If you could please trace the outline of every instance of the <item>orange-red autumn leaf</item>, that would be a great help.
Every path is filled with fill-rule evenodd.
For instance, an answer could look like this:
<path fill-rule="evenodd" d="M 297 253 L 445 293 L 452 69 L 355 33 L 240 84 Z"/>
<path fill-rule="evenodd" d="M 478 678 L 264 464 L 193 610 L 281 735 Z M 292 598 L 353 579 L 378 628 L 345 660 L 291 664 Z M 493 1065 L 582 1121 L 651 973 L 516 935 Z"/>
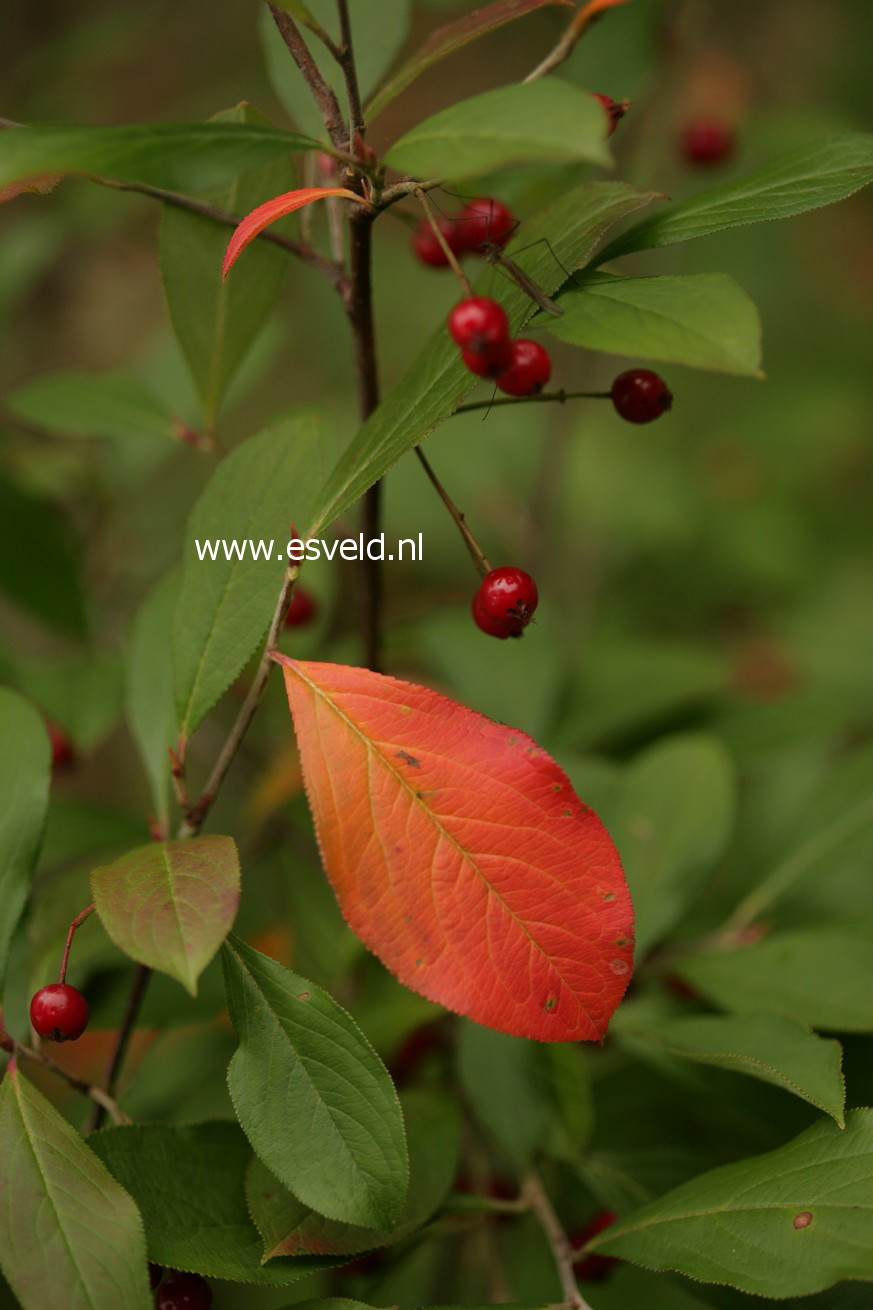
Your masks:
<path fill-rule="evenodd" d="M 252 210 L 236 227 L 226 250 L 222 266 L 222 279 L 226 278 L 228 272 L 246 246 L 271 224 L 280 218 L 317 200 L 330 196 L 342 196 L 358 203 L 366 203 L 362 198 L 346 188 L 328 187 L 314 187 L 297 189 L 275 197 Z"/>
<path fill-rule="evenodd" d="M 0 188 L 0 203 L 4 203 L 25 193 L 31 192 L 45 195 L 51 193 L 63 178 L 61 173 L 48 173 L 10 183 Z"/>
<path fill-rule="evenodd" d="M 632 909 L 616 848 L 594 813 L 581 802 L 557 764 L 525 734 L 494 722 L 430 690 L 355 667 L 296 661 L 275 653 L 284 670 L 307 791 L 326 869 L 347 921 L 364 943 L 410 988 L 493 1029 L 542 1040 L 600 1039 L 629 982 L 633 959 Z"/>

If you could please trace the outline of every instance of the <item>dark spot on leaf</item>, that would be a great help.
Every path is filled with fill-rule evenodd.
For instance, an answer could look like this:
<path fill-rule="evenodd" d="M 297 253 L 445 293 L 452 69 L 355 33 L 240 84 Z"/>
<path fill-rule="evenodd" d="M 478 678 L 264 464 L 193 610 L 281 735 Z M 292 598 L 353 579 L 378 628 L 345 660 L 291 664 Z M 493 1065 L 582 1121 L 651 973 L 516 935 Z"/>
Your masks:
<path fill-rule="evenodd" d="M 628 972 L 629 966 L 624 960 L 612 960 L 610 963 L 610 968 L 613 973 L 619 976 Z"/>
<path fill-rule="evenodd" d="M 558 1003 L 558 999 L 556 995 L 550 993 L 547 997 L 543 1005 L 545 1011 L 550 1012 L 554 1010 Z"/>
<path fill-rule="evenodd" d="M 311 994 L 307 991 L 305 991 L 297 994 L 297 999 L 304 1001 L 308 1001 Z"/>
<path fill-rule="evenodd" d="M 423 959 L 419 957 L 416 961 L 416 967 L 422 967 L 424 963 Z"/>
<path fill-rule="evenodd" d="M 609 891 L 603 894 L 603 898 L 604 902 L 609 902 L 615 899 L 615 892 Z"/>
<path fill-rule="evenodd" d="M 410 707 L 406 705 L 402 705 L 399 707 L 401 713 L 410 713 Z"/>
<path fill-rule="evenodd" d="M 628 940 L 625 936 L 621 936 L 615 939 L 615 945 L 620 947 L 626 945 Z"/>
<path fill-rule="evenodd" d="M 571 817 L 572 813 L 573 812 L 569 809 L 564 809 L 563 814 L 564 817 Z"/>
<path fill-rule="evenodd" d="M 807 1228 L 813 1221 L 813 1212 L 805 1211 L 797 1214 L 794 1219 L 793 1225 L 796 1230 Z"/>
<path fill-rule="evenodd" d="M 401 750 L 395 753 L 395 758 L 400 758 L 413 767 L 420 768 L 421 764 L 420 760 L 404 750 Z"/>
<path fill-rule="evenodd" d="M 560 783 L 553 783 L 553 792 L 560 792 L 562 788 Z"/>

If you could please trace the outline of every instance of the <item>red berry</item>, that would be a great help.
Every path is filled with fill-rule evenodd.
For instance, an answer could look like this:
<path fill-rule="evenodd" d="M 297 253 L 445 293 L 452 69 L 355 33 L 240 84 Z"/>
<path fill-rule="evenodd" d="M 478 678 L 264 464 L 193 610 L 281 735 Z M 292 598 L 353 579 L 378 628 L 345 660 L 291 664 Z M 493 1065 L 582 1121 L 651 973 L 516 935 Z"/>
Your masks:
<path fill-rule="evenodd" d="M 516 339 L 511 344 L 511 361 L 508 368 L 497 377 L 497 385 L 500 390 L 511 396 L 527 396 L 540 392 L 551 376 L 551 360 L 546 350 L 537 342 L 527 339 Z"/>
<path fill-rule="evenodd" d="M 607 137 L 611 136 L 615 131 L 618 123 L 630 107 L 630 101 L 617 102 L 607 95 L 600 93 L 592 93 L 593 97 L 601 103 L 608 117 Z"/>
<path fill-rule="evenodd" d="M 212 1305 L 213 1297 L 209 1284 L 197 1274 L 174 1272 L 169 1275 L 157 1292 L 155 1299 L 156 1310 L 209 1310 Z"/>
<path fill-rule="evenodd" d="M 611 396 L 615 409 L 622 418 L 636 424 L 648 423 L 658 418 L 672 407 L 673 397 L 663 379 L 652 370 L 636 369 L 623 372 L 614 381 L 611 390 Z"/>
<path fill-rule="evenodd" d="M 578 1278 L 584 1281 L 602 1281 L 619 1261 L 617 1258 L 593 1253 L 577 1261 L 574 1265 Z M 616 1222 L 618 1217 L 613 1211 L 604 1210 L 595 1214 L 584 1227 L 571 1235 L 572 1247 L 580 1247 Z"/>
<path fill-rule="evenodd" d="M 481 631 L 496 638 L 505 639 L 511 636 L 518 637 L 522 635 L 523 625 L 515 621 L 505 621 L 494 618 L 485 611 L 482 605 L 480 592 L 478 590 L 474 595 L 471 608 L 474 621 Z"/>
<path fill-rule="evenodd" d="M 448 267 L 449 261 L 428 220 L 422 220 L 415 232 L 413 239 L 413 250 L 420 262 L 432 267 Z M 457 220 L 446 217 L 437 218 L 437 224 L 451 250 L 457 255 L 463 247 Z"/>
<path fill-rule="evenodd" d="M 505 311 L 495 300 L 485 297 L 472 297 L 458 303 L 449 314 L 448 321 L 449 332 L 457 344 L 463 349 L 476 354 L 491 355 L 498 348 L 509 344 L 509 324 Z"/>
<path fill-rule="evenodd" d="M 720 120 L 713 118 L 702 118 L 689 124 L 684 131 L 682 140 L 683 150 L 686 160 L 695 165 L 712 166 L 722 162 L 732 154 L 735 144 L 735 135 L 731 126 Z"/>
<path fill-rule="evenodd" d="M 297 584 L 287 611 L 284 624 L 285 628 L 303 627 L 310 623 L 318 613 L 318 605 L 313 595 L 299 584 Z"/>
<path fill-rule="evenodd" d="M 52 770 L 61 771 L 70 768 L 74 761 L 74 752 L 72 742 L 66 733 L 53 722 L 46 720 L 46 728 L 50 737 L 52 757 Z"/>
<path fill-rule="evenodd" d="M 33 1027 L 41 1037 L 56 1041 L 76 1040 L 82 1035 L 88 1023 L 89 1009 L 86 999 L 79 990 L 67 984 L 58 983 L 44 986 L 32 998 L 30 1006 L 30 1017 Z"/>
<path fill-rule="evenodd" d="M 506 566 L 490 571 L 482 581 L 477 593 L 481 613 L 493 621 L 523 629 L 531 619 L 538 603 L 537 585 L 531 576 L 519 568 L 512 566 Z"/>
<path fill-rule="evenodd" d="M 511 342 L 508 340 L 490 352 L 482 354 L 465 349 L 461 352 L 463 361 L 467 368 L 475 374 L 495 380 L 508 369 L 511 363 Z"/>
<path fill-rule="evenodd" d="M 492 197 L 483 197 L 472 200 L 465 205 L 458 219 L 459 237 L 463 251 L 476 251 L 485 243 L 491 243 L 502 247 L 506 245 L 517 225 L 517 221 L 511 210 L 501 201 Z"/>

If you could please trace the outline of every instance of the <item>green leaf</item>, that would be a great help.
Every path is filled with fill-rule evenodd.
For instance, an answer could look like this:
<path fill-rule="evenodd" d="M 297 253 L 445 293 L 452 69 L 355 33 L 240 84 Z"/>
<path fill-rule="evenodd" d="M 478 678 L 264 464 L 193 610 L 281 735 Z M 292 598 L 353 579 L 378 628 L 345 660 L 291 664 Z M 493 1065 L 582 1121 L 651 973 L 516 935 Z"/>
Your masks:
<path fill-rule="evenodd" d="M 170 636 L 179 580 L 177 573 L 173 572 L 160 581 L 150 592 L 138 611 L 133 623 L 125 672 L 126 676 L 125 698 L 127 718 L 151 787 L 155 817 L 165 827 L 169 817 L 169 789 L 170 777 L 168 748 L 175 743 L 177 735 L 173 688 L 173 675 Z"/>
<path fill-rule="evenodd" d="M 419 76 L 438 62 L 475 40 L 547 5 L 567 5 L 570 0 L 497 0 L 493 3 L 465 14 L 433 32 L 416 53 L 409 57 L 366 106 L 367 121 L 374 118 Z"/>
<path fill-rule="evenodd" d="M 53 1106 L 23 1077 L 12 1061 L 0 1089 L 0 1243 L 3 1271 L 24 1310 L 42 1310 L 61 1301 L 66 1310 L 147 1310 L 153 1304 L 148 1283 L 142 1222 L 133 1201 L 79 1136 Z"/>
<path fill-rule="evenodd" d="M 228 1083 L 240 1123 L 263 1162 L 299 1200 L 329 1218 L 380 1229 L 396 1223 L 406 1199 L 409 1174 L 400 1104 L 386 1069 L 349 1015 L 326 992 L 233 937 L 222 952 L 229 1011 L 241 1042 L 228 1070 Z"/>
<path fill-rule="evenodd" d="M 547 1131 L 550 1107 L 545 1095 L 542 1066 L 538 1056 L 538 1047 L 530 1041 L 486 1028 L 467 1020 L 462 1020 L 459 1027 L 457 1050 L 458 1070 L 461 1085 L 479 1121 L 494 1138 L 509 1161 L 520 1174 L 528 1168 Z"/>
<path fill-rule="evenodd" d="M 844 1279 L 873 1280 L 873 1109 L 851 1110 L 844 1131 L 828 1120 L 820 1122 L 780 1149 L 708 1172 L 622 1220 L 592 1241 L 586 1249 L 627 1259 L 651 1269 L 674 1270 L 704 1282 L 724 1283 L 746 1292 L 776 1298 L 809 1295 Z"/>
<path fill-rule="evenodd" d="M 873 134 L 852 133 L 834 136 L 791 153 L 776 161 L 740 178 L 676 204 L 630 228 L 603 250 L 598 262 L 605 262 L 624 254 L 690 240 L 729 228 L 793 216 L 843 200 L 873 181 Z"/>
<path fill-rule="evenodd" d="M 844 1124 L 845 1089 L 841 1065 L 842 1052 L 838 1042 L 818 1037 L 800 1023 L 774 1015 L 749 1013 L 741 1018 L 718 1016 L 698 1016 L 676 1019 L 650 1019 L 638 1014 L 636 1006 L 630 1005 L 619 1012 L 611 1029 L 620 1039 L 628 1037 L 672 1055 L 746 1074 L 782 1088 L 804 1099 L 831 1116 L 842 1128 Z"/>
<path fill-rule="evenodd" d="M 16 693 L 6 688 L 0 688 L 0 874 L 0 997 L 5 976 L 10 942 L 26 901 L 42 838 L 48 802 L 51 762 L 49 739 L 42 719 L 35 709 Z"/>
<path fill-rule="evenodd" d="M 197 387 L 203 404 L 205 430 L 211 432 L 227 386 L 279 297 L 289 262 L 285 251 L 257 241 L 235 277 L 222 281 L 221 266 L 228 239 L 228 230 L 203 216 L 169 205 L 163 207 L 159 243 L 162 280 L 173 327 Z M 270 162 L 237 177 L 228 188 L 211 199 L 220 209 L 242 217 L 266 200 L 294 187 L 294 172 L 285 160 Z M 245 102 L 211 120 L 246 123 L 265 123 L 261 115 Z"/>
<path fill-rule="evenodd" d="M 215 954 L 233 924 L 239 900 L 240 870 L 236 845 L 231 837 L 208 836 L 182 841 L 151 843 L 127 854 L 111 864 L 92 870 L 91 884 L 95 905 L 106 932 L 115 944 L 132 959 L 174 977 L 194 996 L 198 977 Z"/>
<path fill-rule="evenodd" d="M 264 1240 L 264 1261 L 283 1255 L 351 1255 L 396 1243 L 423 1226 L 444 1201 L 457 1171 L 461 1120 L 454 1104 L 439 1093 L 422 1090 L 405 1093 L 402 1099 L 408 1142 L 410 1179 L 408 1195 L 396 1225 L 389 1229 L 372 1229 L 326 1219 L 296 1199 L 256 1157 L 249 1169 L 246 1187 L 249 1211 Z"/>
<path fill-rule="evenodd" d="M 757 944 L 740 950 L 716 952 L 681 962 L 677 971 L 721 1008 L 740 1014 L 766 1010 L 821 1029 L 851 1032 L 873 1032 L 873 932 L 850 928 L 820 927 L 776 934 Z"/>
<path fill-rule="evenodd" d="M 536 1048 L 542 1066 L 547 1098 L 550 1104 L 548 1128 L 543 1145 L 544 1152 L 555 1159 L 577 1164 L 584 1160 L 594 1127 L 595 1115 L 591 1081 L 585 1057 L 578 1043 L 549 1043 Z"/>
<path fill-rule="evenodd" d="M 4 477 L 0 477 L 0 588 L 12 601 L 54 628 L 60 628 L 77 635 L 83 635 L 87 625 L 79 562 L 73 543 L 70 525 L 61 508 L 50 501 L 34 495 Z M 20 544 L 27 541 L 27 567 L 22 569 Z"/>
<path fill-rule="evenodd" d="M 732 762 L 718 739 L 700 734 L 683 734 L 663 739 L 637 757 L 624 776 L 624 784 L 613 815 L 607 817 L 608 828 L 619 849 L 633 900 L 637 949 L 640 957 L 676 923 L 682 912 L 727 845 L 734 818 L 736 784 Z"/>
<path fill-rule="evenodd" d="M 89 750 L 105 738 L 117 720 L 123 697 L 123 672 L 121 662 L 113 656 L 98 656 L 61 662 L 21 661 L 16 667 L 16 680 L 23 691 L 54 721 L 64 728 L 82 749 Z"/>
<path fill-rule="evenodd" d="M 20 417 L 52 432 L 83 437 L 175 439 L 178 434 L 174 420 L 148 390 L 137 379 L 121 374 L 85 374 L 69 370 L 38 377 L 10 395 L 7 402 L 10 409 Z"/>
<path fill-rule="evenodd" d="M 196 1272 L 206 1276 L 269 1286 L 286 1286 L 316 1269 L 329 1268 L 342 1261 L 309 1259 L 278 1260 L 261 1267 L 262 1244 L 246 1208 L 244 1181 L 253 1153 L 239 1127 L 231 1122 L 209 1122 L 190 1126 L 146 1125 L 112 1127 L 90 1137 L 90 1144 L 117 1180 L 130 1192 L 139 1207 L 146 1229 L 149 1259 L 162 1266 Z"/>
<path fill-rule="evenodd" d="M 3 131 L 0 140 L 0 186 L 46 174 L 82 173 L 135 182 L 188 194 L 223 185 L 242 172 L 297 151 L 325 148 L 316 140 L 267 125 L 211 122 L 207 123 L 92 126 L 27 126 Z"/>
<path fill-rule="evenodd" d="M 450 416 L 476 383 L 442 325 L 404 376 L 355 436 L 329 476 L 317 503 L 306 536 L 313 536 L 352 505 L 396 461 Z M 624 184 L 594 182 L 576 187 L 529 221 L 506 251 L 548 295 L 554 292 L 566 279 L 566 273 L 587 263 L 605 231 L 622 216 L 650 202 L 654 196 Z M 528 296 L 512 283 L 499 296 L 509 318 L 511 334 L 515 336 L 536 309 Z M 473 294 L 492 294 L 493 274 L 487 270 L 477 283 Z"/>
<path fill-rule="evenodd" d="M 187 738 L 242 669 L 267 630 L 276 603 L 287 563 L 285 553 L 292 525 L 306 522 L 313 498 L 322 485 L 322 432 L 316 415 L 298 414 L 285 418 L 238 447 L 220 463 L 192 511 L 187 528 L 182 579 L 176 610 L 172 641 L 177 705 L 183 741 Z M 269 557 L 226 558 L 221 548 L 217 559 L 199 559 L 195 542 L 247 543 L 251 538 L 257 546 L 269 542 Z"/>
<path fill-rule="evenodd" d="M 724 273 L 625 279 L 597 273 L 584 278 L 580 286 L 568 289 L 559 300 L 565 315 L 559 319 L 543 315 L 541 322 L 553 335 L 572 344 L 607 353 L 679 363 L 687 366 L 761 378 L 761 326 L 756 308 L 743 290 Z"/>
<path fill-rule="evenodd" d="M 550 76 L 530 83 L 515 83 L 460 102 L 421 122 L 391 147 L 384 160 L 392 168 L 424 178 L 447 177 L 457 180 L 496 170 L 510 164 L 532 160 L 539 162 L 583 161 L 607 166 L 612 162 L 606 142 L 603 109 L 593 96 L 577 87 Z"/>

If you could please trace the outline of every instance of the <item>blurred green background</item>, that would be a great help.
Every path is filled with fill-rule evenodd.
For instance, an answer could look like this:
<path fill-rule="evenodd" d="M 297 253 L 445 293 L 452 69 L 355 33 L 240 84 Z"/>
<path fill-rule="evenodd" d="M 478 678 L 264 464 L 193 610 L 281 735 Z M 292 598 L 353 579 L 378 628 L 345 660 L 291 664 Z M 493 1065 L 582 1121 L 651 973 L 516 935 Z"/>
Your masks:
<path fill-rule="evenodd" d="M 622 778 L 637 754 L 680 732 L 715 738 L 740 783 L 718 866 L 683 919 L 684 933 L 712 929 L 787 847 L 832 770 L 868 742 L 873 728 L 873 557 L 871 553 L 873 252 L 869 193 L 836 207 L 636 257 L 623 267 L 641 273 L 728 271 L 749 293 L 763 316 L 765 382 L 745 381 L 671 366 L 661 369 L 675 395 L 674 412 L 648 428 L 630 427 L 601 401 L 457 416 L 427 441 L 426 452 L 494 564 L 516 563 L 536 574 L 542 601 L 523 642 L 488 642 L 468 617 L 476 579 L 458 534 L 411 455 L 386 476 L 386 534 L 424 537 L 424 562 L 385 565 L 388 671 L 439 686 L 463 702 L 533 733 L 568 770 L 582 796 L 617 826 Z M 86 873 L 97 857 L 146 839 L 147 786 L 124 721 L 122 664 L 133 618 L 148 588 L 179 561 L 186 517 L 217 458 L 174 439 L 174 420 L 200 430 L 199 404 L 166 315 L 157 256 L 158 209 L 152 201 L 68 179 L 49 196 L 25 195 L 0 208 L 0 673 L 73 736 L 78 761 L 57 780 L 36 906 L 18 942 L 20 995 L 8 1008 L 20 1020 L 31 977 L 41 981 L 71 915 L 86 903 Z M 870 127 L 873 9 L 854 0 L 632 1 L 592 28 L 560 75 L 635 104 L 613 140 L 618 176 L 678 198 L 766 161 L 823 131 Z M 268 43 L 257 4 L 112 0 L 34 6 L 11 0 L 0 21 L 0 113 L 11 120 L 104 123 L 197 120 L 246 99 L 279 124 L 300 101 L 296 69 Z M 290 722 L 275 683 L 216 811 L 211 830 L 239 833 L 252 883 L 241 926 L 339 993 L 386 1055 L 433 1010 L 393 985 L 345 933 L 321 880 L 294 771 Z M 356 408 L 349 333 L 332 293 L 311 271 L 291 262 L 278 307 L 237 375 L 216 430 L 224 450 L 257 431 L 277 412 L 307 402 L 330 414 L 340 446 L 354 433 Z M 151 1029 L 180 1024 L 159 1040 L 175 1049 L 129 1092 L 132 1115 L 187 1118 L 228 1111 L 221 1076 L 231 1038 L 203 1023 L 221 1008 L 219 977 L 212 968 L 195 1004 L 165 979 L 155 981 L 144 1022 Z M 565 13 L 548 8 L 468 48 L 425 75 L 376 122 L 369 137 L 376 150 L 437 107 L 523 75 L 557 38 Z M 406 226 L 392 215 L 376 226 L 376 310 L 383 390 L 398 379 L 458 296 L 451 276 L 415 264 Z M 303 580 L 321 601 L 317 625 L 283 642 L 300 655 L 359 661 L 358 578 L 352 565 L 307 566 Z M 820 900 L 834 919 L 873 915 L 873 884 L 856 849 L 824 890 L 810 880 L 779 912 L 785 924 L 813 920 Z M 682 126 L 699 113 L 726 117 L 738 130 L 737 154 L 719 170 L 690 169 L 677 146 Z M 117 1023 L 123 964 L 93 924 L 82 933 L 76 969 L 97 978 L 96 1015 Z M 629 362 L 552 343 L 556 387 L 602 390 Z M 118 381 L 130 421 L 100 409 L 78 410 L 41 381 L 58 372 Z M 554 193 L 556 175 L 532 166 L 481 182 L 525 217 Z M 192 773 L 202 779 L 239 699 L 235 687 L 192 741 Z M 794 1109 L 786 1119 L 737 1131 L 730 1155 L 778 1143 L 807 1121 Z M 415 49 L 434 25 L 471 5 L 416 3 L 404 49 Z M 224 1290 L 218 1306 L 279 1306 L 292 1295 Z M 870 1093 L 873 1063 L 859 1044 L 857 1091 Z M 721 1158 L 702 1143 L 692 1173 Z M 400 23 L 404 6 L 391 3 L 377 21 Z M 326 241 L 324 214 L 312 214 L 313 237 Z M 559 187 L 586 174 L 564 170 Z"/>

